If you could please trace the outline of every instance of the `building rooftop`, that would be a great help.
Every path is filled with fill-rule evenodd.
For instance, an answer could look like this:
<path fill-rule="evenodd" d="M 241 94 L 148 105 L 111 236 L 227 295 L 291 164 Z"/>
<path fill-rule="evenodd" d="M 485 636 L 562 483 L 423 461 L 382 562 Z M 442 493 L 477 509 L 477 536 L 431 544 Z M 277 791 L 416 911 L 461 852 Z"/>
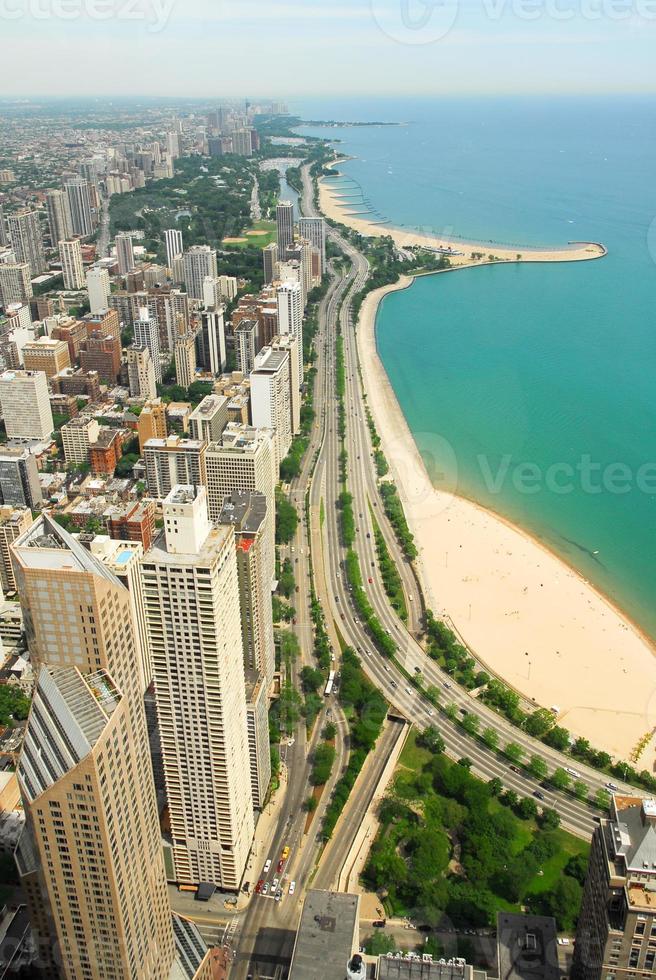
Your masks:
<path fill-rule="evenodd" d="M 190 419 L 195 419 L 199 418 L 204 419 L 209 417 L 222 408 L 228 401 L 227 397 L 220 395 L 211 394 L 204 397 L 203 399 L 190 415 Z"/>
<path fill-rule="evenodd" d="M 231 494 L 225 498 L 222 510 L 219 516 L 219 524 L 232 524 L 237 531 L 255 533 L 259 530 L 266 518 L 266 496 L 258 492 L 246 490 L 233 490 Z"/>
<path fill-rule="evenodd" d="M 429 955 L 390 953 L 379 957 L 377 976 L 378 980 L 466 980 L 472 975 L 472 969 L 462 958 L 440 959 L 434 959 Z"/>
<path fill-rule="evenodd" d="M 196 440 L 188 438 L 182 438 L 176 435 L 171 435 L 166 438 L 152 438 L 147 440 L 144 446 L 144 450 L 175 451 L 199 451 L 204 445 L 203 440 Z"/>
<path fill-rule="evenodd" d="M 357 895 L 319 890 L 311 890 L 306 895 L 293 953 L 289 976 L 289 980 L 345 980 L 347 964 L 357 946 L 357 939 L 359 912 L 359 899 Z"/>
<path fill-rule="evenodd" d="M 283 350 L 275 350 L 270 348 L 266 348 L 258 356 L 258 360 L 256 360 L 256 365 L 250 375 L 268 375 L 277 373 L 285 362 L 288 356 L 287 352 Z"/>
<path fill-rule="evenodd" d="M 500 980 L 559 980 L 560 972 L 558 964 L 556 923 L 553 917 L 504 913 L 497 913 L 497 955 Z"/>

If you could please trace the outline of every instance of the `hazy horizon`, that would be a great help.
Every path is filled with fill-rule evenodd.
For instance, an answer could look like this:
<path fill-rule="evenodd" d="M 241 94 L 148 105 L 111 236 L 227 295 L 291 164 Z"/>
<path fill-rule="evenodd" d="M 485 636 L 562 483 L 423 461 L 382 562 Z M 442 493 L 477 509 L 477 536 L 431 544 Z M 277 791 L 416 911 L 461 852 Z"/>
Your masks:
<path fill-rule="evenodd" d="M 4 63 L 3 97 L 28 98 L 88 96 L 118 98 L 140 93 L 138 97 L 236 97 L 247 91 L 281 98 L 358 95 L 523 94 L 654 94 L 656 87 L 652 66 L 656 31 L 655 0 L 396 0 L 364 0 L 326 5 L 313 0 L 243 0 L 237 5 L 214 0 L 0 0 Z"/>

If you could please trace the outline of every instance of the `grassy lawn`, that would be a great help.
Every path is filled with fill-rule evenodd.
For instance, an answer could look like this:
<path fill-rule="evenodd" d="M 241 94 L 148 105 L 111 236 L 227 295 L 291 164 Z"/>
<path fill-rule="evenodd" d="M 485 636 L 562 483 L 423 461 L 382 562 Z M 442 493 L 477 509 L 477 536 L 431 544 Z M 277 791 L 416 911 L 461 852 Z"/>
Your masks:
<path fill-rule="evenodd" d="M 402 767 L 419 773 L 424 766 L 432 759 L 431 753 L 425 749 L 417 746 L 416 741 L 417 731 L 413 728 L 408 735 L 407 739 L 398 761 L 398 767 Z"/>
<path fill-rule="evenodd" d="M 578 838 L 560 828 L 555 832 L 561 849 L 556 856 L 545 863 L 542 869 L 544 874 L 535 878 L 528 889 L 528 893 L 536 895 L 551 890 L 555 885 L 561 875 L 566 864 L 571 857 L 578 854 L 589 856 L 590 847 L 587 842 Z"/>
<path fill-rule="evenodd" d="M 277 236 L 275 221 L 262 220 L 253 223 L 251 227 L 243 232 L 239 237 L 245 238 L 246 242 L 234 243 L 224 243 L 227 248 L 243 249 L 249 247 L 255 247 L 262 248 L 275 241 Z M 260 232 L 265 232 L 265 234 L 248 234 L 255 231 Z"/>

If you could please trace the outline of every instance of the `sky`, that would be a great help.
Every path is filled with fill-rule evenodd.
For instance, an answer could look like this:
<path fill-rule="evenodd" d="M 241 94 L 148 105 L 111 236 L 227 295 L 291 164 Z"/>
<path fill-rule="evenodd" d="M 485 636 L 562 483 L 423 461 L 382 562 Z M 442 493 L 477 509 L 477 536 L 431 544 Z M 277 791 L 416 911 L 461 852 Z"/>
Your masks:
<path fill-rule="evenodd" d="M 2 96 L 147 95 L 206 97 L 298 98 L 319 95 L 365 95 L 655 92 L 656 0 L 349 0 L 53 0 L 0 0 L 0 37 L 2 41 Z"/>

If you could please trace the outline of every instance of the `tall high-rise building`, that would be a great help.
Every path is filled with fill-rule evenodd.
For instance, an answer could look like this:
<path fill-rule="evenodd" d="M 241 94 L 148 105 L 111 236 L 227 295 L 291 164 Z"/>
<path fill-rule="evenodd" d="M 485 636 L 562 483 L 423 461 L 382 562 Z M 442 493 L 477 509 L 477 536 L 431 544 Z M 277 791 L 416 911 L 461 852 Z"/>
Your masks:
<path fill-rule="evenodd" d="M 280 335 L 291 334 L 297 338 L 298 344 L 297 354 L 298 360 L 299 378 L 301 385 L 303 381 L 303 313 L 302 290 L 300 283 L 296 282 L 283 282 L 278 288 L 276 293 L 278 314 L 278 331 Z"/>
<path fill-rule="evenodd" d="M 15 592 L 16 584 L 11 554 L 11 544 L 29 528 L 33 520 L 31 510 L 27 507 L 15 507 L 11 505 L 3 504 L 0 508 L 0 585 L 3 592 Z"/>
<path fill-rule="evenodd" d="M 135 345 L 141 347 L 145 346 L 149 349 L 155 372 L 156 381 L 161 382 L 162 375 L 160 355 L 159 332 L 159 326 L 156 320 L 152 318 L 148 309 L 145 307 L 140 309 L 138 319 L 134 321 L 133 327 L 134 333 L 134 341 Z"/>
<path fill-rule="evenodd" d="M 279 255 L 279 247 L 277 243 L 273 242 L 262 249 L 263 263 L 264 284 L 270 284 L 277 278 Z"/>
<path fill-rule="evenodd" d="M 50 951 L 60 960 L 60 973 L 68 980 L 89 980 L 96 977 L 167 979 L 176 955 L 164 871 L 159 828 L 129 594 L 112 572 L 45 514 L 14 544 L 14 566 L 37 683 L 17 771 L 26 817 L 26 827 L 17 852 L 19 872 L 28 894 L 41 950 Z"/>
<path fill-rule="evenodd" d="M 9 244 L 9 238 L 6 225 L 6 220 L 3 208 L 0 204 L 0 246 L 5 246 Z"/>
<path fill-rule="evenodd" d="M 149 399 L 155 398 L 157 394 L 157 382 L 153 363 L 149 348 L 145 346 L 139 346 L 135 344 L 127 348 L 127 357 L 128 373 L 130 396 L 135 397 Z"/>
<path fill-rule="evenodd" d="M 203 300 L 203 287 L 204 279 L 208 276 L 217 278 L 217 256 L 215 250 L 206 245 L 195 245 L 183 253 L 184 279 L 188 294 L 192 299 Z"/>
<path fill-rule="evenodd" d="M 176 336 L 174 351 L 175 368 L 176 380 L 177 384 L 188 389 L 195 379 L 196 365 L 196 342 L 194 333 L 190 331 L 186 331 Z"/>
<path fill-rule="evenodd" d="M 238 155 L 250 157 L 253 153 L 252 136 L 252 132 L 249 128 L 235 129 L 232 135 L 233 145 L 233 152 Z"/>
<path fill-rule="evenodd" d="M 267 501 L 266 529 L 263 534 L 265 541 L 265 565 L 268 582 L 273 582 L 275 571 L 275 489 L 278 478 L 276 463 L 273 431 L 260 429 L 237 423 L 228 423 L 219 441 L 208 445 L 204 460 L 209 512 L 211 520 L 218 520 L 226 498 L 235 490 L 256 491 L 263 494 Z"/>
<path fill-rule="evenodd" d="M 228 422 L 228 405 L 229 399 L 223 395 L 210 394 L 206 396 L 194 410 L 189 417 L 190 436 L 198 441 L 213 442 L 220 438 Z"/>
<path fill-rule="evenodd" d="M 157 438 L 150 439 L 145 443 L 143 451 L 149 495 L 158 499 L 164 499 L 176 484 L 181 483 L 197 485 L 206 483 L 206 469 L 205 465 L 206 443 L 192 439 L 182 439 L 175 434 L 163 439 Z"/>
<path fill-rule="evenodd" d="M 135 262 L 132 237 L 126 233 L 120 233 L 115 236 L 115 242 L 119 274 L 126 275 L 135 271 Z"/>
<path fill-rule="evenodd" d="M 37 276 L 44 272 L 47 266 L 44 251 L 39 212 L 28 210 L 23 210 L 8 216 L 8 228 L 12 246 L 17 262 L 29 264 L 32 276 Z"/>
<path fill-rule="evenodd" d="M 267 687 L 272 683 L 275 667 L 275 657 L 271 599 L 271 586 L 267 565 L 267 501 L 264 494 L 248 490 L 234 490 L 226 497 L 218 519 L 219 523 L 234 526 L 241 610 L 243 654 L 245 667 L 256 671 L 264 677 Z"/>
<path fill-rule="evenodd" d="M 256 357 L 255 366 L 250 375 L 251 395 L 251 419 L 255 428 L 273 429 L 276 463 L 277 467 L 290 450 L 292 438 L 291 384 L 290 355 L 288 351 L 280 349 L 275 351 L 266 346 Z"/>
<path fill-rule="evenodd" d="M 223 306 L 213 310 L 201 310 L 201 318 L 200 327 L 196 336 L 197 352 L 197 363 L 205 370 L 217 375 L 221 374 L 225 369 L 227 357 L 226 348 L 224 314 Z"/>
<path fill-rule="evenodd" d="M 294 237 L 294 208 L 293 203 L 286 201 L 280 201 L 276 208 L 277 236 L 277 241 L 279 252 L 279 259 L 282 260 L 286 258 L 286 251 L 289 246 L 293 245 Z"/>
<path fill-rule="evenodd" d="M 139 442 L 139 453 L 143 454 L 146 442 L 150 439 L 167 439 L 166 406 L 159 397 L 146 402 L 138 418 L 137 427 Z"/>
<path fill-rule="evenodd" d="M 7 307 L 13 304 L 25 304 L 33 295 L 33 289 L 31 281 L 31 267 L 26 261 L 22 263 L 0 263 L 0 305 Z"/>
<path fill-rule="evenodd" d="M 68 196 L 62 190 L 54 189 L 46 191 L 46 204 L 51 244 L 54 249 L 60 241 L 69 241 L 72 237 L 73 231 Z"/>
<path fill-rule="evenodd" d="M 577 980 L 606 980 L 611 977 L 624 978 L 653 975 L 656 962 L 656 906 L 653 899 L 656 886 L 656 800 L 617 795 L 612 799 L 610 817 L 601 821 L 594 831 L 581 910 L 578 921 L 571 976 Z"/>
<path fill-rule="evenodd" d="M 269 345 L 273 351 L 285 351 L 289 353 L 290 367 L 290 389 L 292 432 L 293 436 L 300 432 L 300 417 L 302 397 L 300 380 L 298 374 L 297 339 L 292 333 L 281 336 L 274 336 Z"/>
<path fill-rule="evenodd" d="M 245 319 L 240 322 L 234 331 L 235 345 L 235 351 L 238 368 L 244 375 L 248 375 L 254 369 L 256 356 L 259 351 L 258 338 L 258 324 L 256 320 L 251 320 Z"/>
<path fill-rule="evenodd" d="M 110 287 L 110 278 L 107 269 L 100 267 L 95 267 L 88 270 L 87 275 L 87 286 L 91 313 L 96 313 L 108 309 L 109 305 Z"/>
<path fill-rule="evenodd" d="M 100 429 L 97 419 L 79 414 L 61 427 L 62 446 L 66 463 L 78 465 L 88 463 L 90 456 L 90 446 L 98 440 Z"/>
<path fill-rule="evenodd" d="M 299 236 L 307 240 L 319 251 L 321 275 L 325 274 L 326 262 L 326 242 L 325 221 L 323 217 L 299 217 Z"/>
<path fill-rule="evenodd" d="M 75 239 L 67 241 L 59 241 L 59 251 L 62 265 L 64 284 L 64 288 L 68 290 L 79 290 L 84 288 L 85 282 L 81 248 L 79 240 Z"/>
<path fill-rule="evenodd" d="M 35 456 L 26 448 L 0 447 L 0 499 L 2 503 L 16 507 L 27 507 L 33 510 L 39 508 L 43 502 L 43 498 L 38 476 L 38 470 Z"/>
<path fill-rule="evenodd" d="M 166 134 L 167 149 L 167 153 L 171 161 L 177 159 L 180 155 L 179 135 L 175 132 L 170 132 Z"/>
<path fill-rule="evenodd" d="M 163 503 L 164 532 L 143 559 L 142 578 L 148 640 L 153 667 L 162 754 L 176 880 L 186 883 L 210 882 L 233 891 L 239 888 L 250 850 L 254 829 L 238 587 L 233 528 L 212 526 L 207 515 L 206 488 L 192 485 L 175 485 Z"/>
<path fill-rule="evenodd" d="M 41 371 L 7 371 L 0 375 L 0 404 L 8 439 L 36 440 L 45 441 L 50 439 L 54 428 L 52 413 L 50 405 L 46 374 Z"/>
<path fill-rule="evenodd" d="M 169 269 L 173 269 L 173 262 L 175 258 L 183 253 L 184 249 L 182 232 L 177 229 L 167 229 L 165 232 L 165 239 L 167 259 L 167 265 Z"/>
<path fill-rule="evenodd" d="M 82 237 L 90 237 L 93 233 L 93 221 L 89 185 L 87 180 L 82 177 L 74 177 L 65 182 L 64 189 L 67 196 L 73 234 Z"/>

